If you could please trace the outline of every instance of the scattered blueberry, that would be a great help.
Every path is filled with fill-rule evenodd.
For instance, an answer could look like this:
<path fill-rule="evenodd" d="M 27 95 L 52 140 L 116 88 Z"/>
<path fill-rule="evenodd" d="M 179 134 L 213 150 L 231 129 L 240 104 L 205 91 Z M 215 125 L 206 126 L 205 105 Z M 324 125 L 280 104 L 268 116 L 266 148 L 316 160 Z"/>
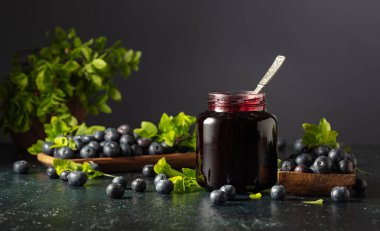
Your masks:
<path fill-rule="evenodd" d="M 106 143 L 103 148 L 103 152 L 106 156 L 111 157 L 113 157 L 120 156 L 121 152 L 121 150 L 119 144 L 117 142 L 111 141 Z"/>
<path fill-rule="evenodd" d="M 126 178 L 122 176 L 118 176 L 118 177 L 113 178 L 112 183 L 119 184 L 123 185 L 125 189 L 127 186 L 127 182 Z"/>
<path fill-rule="evenodd" d="M 136 191 L 137 192 L 144 192 L 146 189 L 146 183 L 143 179 L 139 178 L 138 178 L 134 180 L 131 185 L 132 186 L 132 190 Z"/>
<path fill-rule="evenodd" d="M 134 156 L 138 156 L 143 155 L 143 149 L 139 146 L 137 144 L 133 144 L 131 147 L 132 151 L 132 153 Z"/>
<path fill-rule="evenodd" d="M 210 193 L 210 200 L 212 204 L 217 205 L 222 205 L 226 202 L 227 198 L 226 193 L 223 191 L 219 190 L 215 190 Z"/>
<path fill-rule="evenodd" d="M 352 188 L 355 192 L 360 193 L 364 193 L 366 191 L 367 187 L 368 184 L 366 180 L 360 178 L 356 178 L 355 184 Z"/>
<path fill-rule="evenodd" d="M 80 171 L 73 171 L 69 173 L 67 179 L 68 177 L 68 181 L 69 185 L 74 186 L 83 186 L 87 181 L 87 176 L 84 172 Z"/>
<path fill-rule="evenodd" d="M 160 180 L 156 185 L 155 187 L 157 192 L 161 193 L 162 194 L 169 194 L 173 191 L 174 187 L 173 183 L 171 182 L 173 181 L 167 180 Z"/>
<path fill-rule="evenodd" d="M 344 151 L 343 149 L 339 148 L 334 148 L 336 149 L 332 149 L 329 153 L 328 156 L 334 163 L 338 163 L 340 160 L 347 159 L 347 155 Z"/>
<path fill-rule="evenodd" d="M 105 141 L 119 141 L 120 135 L 115 128 L 107 128 L 105 131 L 105 135 L 104 137 Z"/>
<path fill-rule="evenodd" d="M 354 165 L 351 160 L 346 159 L 339 161 L 339 165 L 338 163 L 339 168 L 339 172 L 345 174 L 350 174 L 354 173 L 355 169 L 354 171 Z"/>
<path fill-rule="evenodd" d="M 119 141 L 121 145 L 122 144 L 127 144 L 131 145 L 135 143 L 135 139 L 132 135 L 128 134 L 123 135 L 121 136 Z"/>
<path fill-rule="evenodd" d="M 157 183 L 161 180 L 166 180 L 169 178 L 164 174 L 161 173 L 157 175 L 154 180 L 154 184 L 157 185 Z"/>
<path fill-rule="evenodd" d="M 320 174 L 324 174 L 329 173 L 332 171 L 332 162 L 328 157 L 324 156 L 319 156 L 314 162 L 313 166 L 310 168 L 312 169 L 314 173 Z"/>
<path fill-rule="evenodd" d="M 309 167 L 310 166 L 313 164 L 313 159 L 311 155 L 306 153 L 302 153 L 300 154 L 296 157 L 295 161 L 297 164 L 298 165 L 304 165 Z"/>
<path fill-rule="evenodd" d="M 122 143 L 121 145 L 120 143 L 121 155 L 124 156 L 130 156 L 132 155 L 132 151 L 131 147 L 127 144 Z"/>
<path fill-rule="evenodd" d="M 232 185 L 225 185 L 221 187 L 220 190 L 224 192 L 226 196 L 227 200 L 231 200 L 234 199 L 234 198 L 236 194 L 236 190 L 234 186 Z"/>
<path fill-rule="evenodd" d="M 124 186 L 121 184 L 116 183 L 112 183 L 108 185 L 106 189 L 106 194 L 111 198 L 115 199 L 119 199 L 123 197 L 124 193 Z"/>
<path fill-rule="evenodd" d="M 57 173 L 55 168 L 51 166 L 47 168 L 46 171 L 46 172 L 49 177 L 49 178 L 54 179 L 58 178 L 59 177 Z"/>
<path fill-rule="evenodd" d="M 296 165 L 297 165 L 295 161 L 291 160 L 286 160 L 282 162 L 280 170 L 283 171 L 293 171 L 295 169 Z"/>
<path fill-rule="evenodd" d="M 54 148 L 51 148 L 52 144 L 53 145 L 55 144 L 52 142 L 44 142 L 42 146 L 42 152 L 50 156 L 52 156 L 54 151 Z"/>
<path fill-rule="evenodd" d="M 131 132 L 131 129 L 129 125 L 125 124 L 122 125 L 121 125 L 117 128 L 117 132 L 121 134 L 122 135 L 123 135 L 127 134 Z"/>
<path fill-rule="evenodd" d="M 317 147 L 313 150 L 313 154 L 317 156 L 328 156 L 329 152 L 330 152 L 330 148 L 324 145 L 322 145 Z"/>
<path fill-rule="evenodd" d="M 95 133 L 93 135 L 95 139 L 99 142 L 105 141 L 104 140 L 105 132 L 103 131 L 95 131 Z"/>
<path fill-rule="evenodd" d="M 151 144 L 151 139 L 147 138 L 138 138 L 137 141 L 137 145 L 144 149 L 148 149 L 150 144 Z"/>
<path fill-rule="evenodd" d="M 349 191 L 346 187 L 336 186 L 331 191 L 331 197 L 334 202 L 345 202 L 349 199 L 350 195 Z"/>
<path fill-rule="evenodd" d="M 164 148 L 157 142 L 153 142 L 149 145 L 148 152 L 151 155 L 159 154 L 163 154 L 164 152 Z"/>
<path fill-rule="evenodd" d="M 284 200 L 286 196 L 286 191 L 284 186 L 282 185 L 276 185 L 271 188 L 271 198 L 275 200 Z"/>
<path fill-rule="evenodd" d="M 142 172 L 143 176 L 148 177 L 155 177 L 156 174 L 154 170 L 154 165 L 150 164 L 146 165 L 145 165 L 142 170 Z"/>
<path fill-rule="evenodd" d="M 67 182 L 68 180 L 68 173 L 69 175 L 70 171 L 65 170 L 63 171 L 62 171 L 60 175 L 59 176 L 59 177 L 62 181 Z"/>
<path fill-rule="evenodd" d="M 22 174 L 27 174 L 29 170 L 30 167 L 28 162 L 24 160 L 19 160 L 21 161 L 16 161 L 13 165 L 13 170 L 15 173 Z"/>

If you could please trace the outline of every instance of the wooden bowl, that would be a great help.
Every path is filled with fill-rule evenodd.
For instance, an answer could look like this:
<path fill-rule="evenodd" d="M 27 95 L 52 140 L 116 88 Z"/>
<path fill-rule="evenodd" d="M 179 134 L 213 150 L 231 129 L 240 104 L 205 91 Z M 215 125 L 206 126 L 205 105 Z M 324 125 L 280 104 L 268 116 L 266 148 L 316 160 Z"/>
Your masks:
<path fill-rule="evenodd" d="M 196 162 L 195 153 L 172 153 L 174 154 L 154 155 L 148 155 L 125 157 L 116 157 L 112 158 L 106 157 L 98 158 L 70 159 L 77 163 L 81 163 L 91 161 L 95 163 L 99 164 L 100 170 L 107 173 L 113 173 L 128 172 L 141 171 L 144 165 L 149 164 L 156 164 L 159 159 L 165 157 L 166 161 L 170 164 L 172 168 L 184 168 L 182 167 L 191 168 L 195 168 Z M 39 162 L 46 166 L 52 166 L 53 164 L 54 157 L 41 153 L 36 156 Z"/>
<path fill-rule="evenodd" d="M 278 171 L 278 182 L 283 185 L 288 193 L 295 195 L 308 195 L 312 196 L 325 195 L 330 195 L 331 190 L 336 186 L 343 186 L 349 189 L 355 184 L 356 174 L 323 174 L 305 173 L 282 171 Z"/>

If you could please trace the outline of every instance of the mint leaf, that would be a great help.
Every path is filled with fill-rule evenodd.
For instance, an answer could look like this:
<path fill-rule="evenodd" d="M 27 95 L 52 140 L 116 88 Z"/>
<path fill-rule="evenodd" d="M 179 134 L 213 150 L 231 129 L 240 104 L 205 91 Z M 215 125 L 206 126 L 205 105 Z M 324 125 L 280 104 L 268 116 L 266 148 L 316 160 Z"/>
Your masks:
<path fill-rule="evenodd" d="M 304 204 L 310 204 L 319 205 L 323 205 L 323 201 L 324 203 L 323 199 L 317 199 L 319 200 L 309 201 L 303 201 Z"/>
<path fill-rule="evenodd" d="M 31 154 L 34 155 L 38 155 L 36 154 L 42 153 L 42 146 L 44 142 L 43 140 L 38 140 L 37 142 L 30 147 L 29 147 L 27 151 Z"/>
<path fill-rule="evenodd" d="M 140 136 L 146 138 L 152 138 L 157 135 L 158 131 L 157 127 L 152 123 L 151 122 L 143 121 L 141 124 L 141 128 L 134 129 L 134 132 Z"/>
<path fill-rule="evenodd" d="M 196 177 L 196 170 L 188 168 L 182 168 L 182 170 L 183 174 L 187 176 L 187 177 L 194 178 Z"/>
<path fill-rule="evenodd" d="M 250 199 L 261 199 L 262 198 L 262 194 L 260 192 L 255 194 L 253 193 L 252 192 L 249 196 Z"/>
<path fill-rule="evenodd" d="M 154 166 L 154 171 L 158 174 L 162 173 L 168 176 L 168 177 L 172 177 L 179 176 L 184 177 L 186 176 L 182 173 L 176 170 L 172 169 L 170 165 L 169 165 L 164 157 L 162 157 Z"/>
<path fill-rule="evenodd" d="M 76 163 L 70 160 L 61 159 L 55 158 L 53 161 L 53 166 L 56 170 L 58 175 L 60 175 L 63 171 L 67 170 L 68 171 L 81 171 L 85 173 L 89 179 L 93 179 L 97 177 L 106 176 L 111 177 L 115 177 L 115 176 L 98 171 L 94 170 L 91 165 L 87 161 L 82 164 Z"/>
<path fill-rule="evenodd" d="M 163 113 L 161 117 L 160 121 L 158 125 L 159 130 L 163 132 L 167 132 L 172 130 L 173 129 L 172 120 L 173 122 L 173 118 L 171 115 L 170 117 L 165 113 Z"/>
<path fill-rule="evenodd" d="M 302 125 L 304 130 L 304 134 L 302 138 L 302 143 L 308 147 L 309 149 L 314 148 L 320 145 L 326 145 L 330 147 L 330 148 L 334 148 L 338 147 L 338 143 L 336 137 L 337 139 L 338 134 L 336 131 L 332 130 L 330 124 L 325 118 L 321 118 L 321 119 L 318 125 L 311 124 L 305 123 Z"/>
<path fill-rule="evenodd" d="M 176 139 L 176 135 L 174 131 L 170 130 L 172 131 L 168 131 L 165 133 L 163 133 L 158 136 L 158 141 L 165 141 L 166 144 L 170 147 L 172 147 L 174 144 Z"/>

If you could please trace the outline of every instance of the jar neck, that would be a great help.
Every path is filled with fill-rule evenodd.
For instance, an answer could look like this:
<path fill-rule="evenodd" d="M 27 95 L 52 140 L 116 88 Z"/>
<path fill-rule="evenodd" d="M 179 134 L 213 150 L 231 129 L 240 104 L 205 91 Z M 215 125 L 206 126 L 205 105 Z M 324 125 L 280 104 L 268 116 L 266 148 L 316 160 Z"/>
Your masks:
<path fill-rule="evenodd" d="M 265 100 L 265 94 L 263 93 L 258 94 L 254 94 L 248 91 L 241 91 L 237 92 L 212 92 L 208 94 L 208 108 L 210 111 L 221 112 L 244 112 L 261 111 L 265 111 L 266 107 Z"/>

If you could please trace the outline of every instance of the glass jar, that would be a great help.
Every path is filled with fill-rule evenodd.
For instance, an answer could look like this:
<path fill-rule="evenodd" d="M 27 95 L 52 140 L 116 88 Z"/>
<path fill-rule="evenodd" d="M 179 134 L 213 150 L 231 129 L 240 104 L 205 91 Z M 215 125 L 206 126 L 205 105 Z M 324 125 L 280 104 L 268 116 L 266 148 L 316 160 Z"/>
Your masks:
<path fill-rule="evenodd" d="M 223 185 L 230 184 L 234 186 L 239 193 L 252 192 L 259 192 L 272 186 L 277 182 L 277 120 L 274 115 L 266 111 L 265 94 L 254 94 L 248 91 L 241 91 L 239 92 L 213 92 L 208 94 L 208 110 L 200 114 L 197 119 L 197 148 L 196 152 L 197 172 L 197 180 L 199 184 L 209 190 L 219 189 Z"/>

